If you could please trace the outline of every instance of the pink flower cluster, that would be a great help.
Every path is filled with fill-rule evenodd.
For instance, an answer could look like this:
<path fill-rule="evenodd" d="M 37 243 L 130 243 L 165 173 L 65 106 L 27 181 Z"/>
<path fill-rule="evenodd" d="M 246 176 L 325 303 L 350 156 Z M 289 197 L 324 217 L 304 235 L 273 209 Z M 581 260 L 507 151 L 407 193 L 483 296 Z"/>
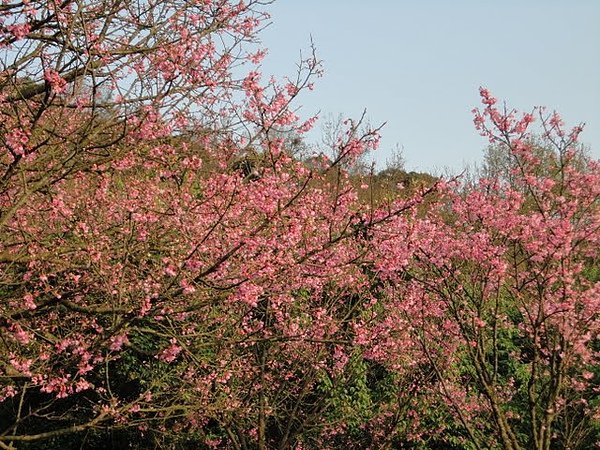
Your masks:
<path fill-rule="evenodd" d="M 182 351 L 182 347 L 177 344 L 177 339 L 173 337 L 170 341 L 171 345 L 162 351 L 156 357 L 161 361 L 168 363 L 170 363 L 174 361 L 180 353 Z"/>
<path fill-rule="evenodd" d="M 67 81 L 63 78 L 61 76 L 56 70 L 50 69 L 46 69 L 44 72 L 44 78 L 51 88 L 54 93 L 58 94 L 65 93 L 67 86 Z"/>

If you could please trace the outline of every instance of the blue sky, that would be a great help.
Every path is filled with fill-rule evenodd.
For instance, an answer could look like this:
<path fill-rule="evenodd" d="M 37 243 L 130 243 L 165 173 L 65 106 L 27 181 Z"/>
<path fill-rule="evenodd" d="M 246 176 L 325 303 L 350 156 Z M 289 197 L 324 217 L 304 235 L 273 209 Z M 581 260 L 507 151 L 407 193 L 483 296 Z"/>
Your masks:
<path fill-rule="evenodd" d="M 600 158 L 600 1 L 594 0 L 522 0 L 488 1 L 484 0 L 424 1 L 393 0 L 280 0 L 268 7 L 273 23 L 262 34 L 262 40 L 269 53 L 263 64 L 263 73 L 280 76 L 293 74 L 301 51 L 308 49 L 311 35 L 324 65 L 325 75 L 316 82 L 316 89 L 301 98 L 302 114 L 306 117 L 320 110 L 322 116 L 342 114 L 347 117 L 358 117 L 366 107 L 371 124 L 388 122 L 382 132 L 382 144 L 375 157 L 381 167 L 396 145 L 403 146 L 407 169 L 439 172 L 447 168 L 455 172 L 469 164 L 479 162 L 486 142 L 473 128 L 471 109 L 478 104 L 478 86 L 485 85 L 497 97 L 512 107 L 529 110 L 532 106 L 543 105 L 560 112 L 568 125 L 586 121 L 586 129 L 581 137 L 583 142 L 590 145 L 594 158 Z M 319 125 L 308 139 L 319 139 Z"/>

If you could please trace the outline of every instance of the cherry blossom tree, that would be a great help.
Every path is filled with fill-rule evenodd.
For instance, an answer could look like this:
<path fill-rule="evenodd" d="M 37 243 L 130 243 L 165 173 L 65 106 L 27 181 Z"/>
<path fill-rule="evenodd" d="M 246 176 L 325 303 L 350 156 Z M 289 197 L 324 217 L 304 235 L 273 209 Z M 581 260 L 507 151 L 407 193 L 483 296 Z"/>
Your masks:
<path fill-rule="evenodd" d="M 340 167 L 378 145 L 377 129 L 357 133 L 353 123 L 339 140 L 339 158 L 309 169 L 283 149 L 282 132 L 304 133 L 315 120 L 299 121 L 291 102 L 321 71 L 312 51 L 300 64 L 296 78 L 263 82 L 257 66 L 265 52 L 256 45 L 256 34 L 267 17 L 261 2 L 199 1 L 90 2 L 66 1 L 7 3 L 1 7 L 2 51 L 0 111 L 2 115 L 0 212 L 2 294 L 0 331 L 2 336 L 0 397 L 3 410 L 0 448 L 12 448 L 40 440 L 65 446 L 60 436 L 129 428 L 158 440 L 187 431 L 206 447 L 287 448 L 319 441 L 326 416 L 342 424 L 344 416 L 329 414 L 332 396 L 353 373 L 345 368 L 351 358 L 355 323 L 371 300 L 362 293 L 371 280 L 363 268 L 368 252 L 363 231 L 416 206 L 419 198 L 397 202 L 384 213 L 364 212 L 346 173 Z M 256 176 L 248 177 L 235 162 L 251 148 L 257 155 Z"/>
<path fill-rule="evenodd" d="M 511 159 L 510 177 L 482 179 L 470 186 L 447 186 L 446 194 L 422 217 L 411 220 L 400 217 L 396 226 L 380 231 L 390 242 L 377 260 L 390 285 L 388 296 L 397 300 L 389 305 L 390 327 L 386 334 L 392 346 L 411 341 L 405 338 L 394 344 L 398 334 L 410 332 L 414 338 L 411 346 L 437 381 L 437 394 L 459 429 L 459 443 L 468 447 L 516 449 L 585 448 L 593 443 L 598 415 L 597 391 L 599 284 L 597 271 L 600 229 L 600 166 L 593 160 L 582 160 L 575 150 L 581 125 L 567 132 L 558 114 L 537 110 L 542 140 L 548 147 L 541 160 L 529 127 L 536 116 L 497 108 L 495 98 L 485 89 L 480 89 L 484 110 L 474 110 L 476 127 Z M 390 351 L 386 348 L 377 358 L 389 361 Z"/>

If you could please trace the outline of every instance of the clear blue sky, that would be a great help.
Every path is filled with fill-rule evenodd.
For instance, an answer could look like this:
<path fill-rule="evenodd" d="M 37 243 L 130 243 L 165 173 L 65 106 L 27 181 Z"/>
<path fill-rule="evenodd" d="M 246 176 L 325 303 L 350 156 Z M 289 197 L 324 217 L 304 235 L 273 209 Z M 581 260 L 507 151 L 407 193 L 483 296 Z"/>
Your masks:
<path fill-rule="evenodd" d="M 307 50 L 312 35 L 325 69 L 325 76 L 317 81 L 315 91 L 305 94 L 301 100 L 305 117 L 320 111 L 322 116 L 330 114 L 358 117 L 366 107 L 371 123 L 387 122 L 376 160 L 382 166 L 396 144 L 403 146 L 408 170 L 440 171 L 446 167 L 456 172 L 467 164 L 480 161 L 486 142 L 473 128 L 470 110 L 478 104 L 478 86 L 484 85 L 509 106 L 527 110 L 536 105 L 543 105 L 560 112 L 568 125 L 587 122 L 581 141 L 590 145 L 595 158 L 600 158 L 600 0 L 507 0 L 503 1 L 469 0 L 439 1 L 377 0 L 280 0 L 268 7 L 274 23 L 262 33 L 262 40 L 269 53 L 263 64 L 263 73 L 280 76 L 293 74 L 302 49 Z M 314 131 L 309 138 L 316 139 L 319 133 Z"/>

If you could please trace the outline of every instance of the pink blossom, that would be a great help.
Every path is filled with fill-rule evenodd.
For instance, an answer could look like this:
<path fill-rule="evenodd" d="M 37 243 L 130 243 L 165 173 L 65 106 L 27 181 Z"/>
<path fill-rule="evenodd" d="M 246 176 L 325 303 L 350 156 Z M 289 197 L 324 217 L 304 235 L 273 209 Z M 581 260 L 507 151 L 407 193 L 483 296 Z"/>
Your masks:
<path fill-rule="evenodd" d="M 129 343 L 128 336 L 127 338 L 127 333 L 122 333 L 120 334 L 112 337 L 111 340 L 110 350 L 113 351 L 120 351 L 124 345 L 128 345 Z"/>
<path fill-rule="evenodd" d="M 172 338 L 170 341 L 171 345 L 165 349 L 156 356 L 159 360 L 165 362 L 170 363 L 174 361 L 182 350 L 182 347 L 178 346 L 176 338 Z"/>
<path fill-rule="evenodd" d="M 18 342 L 22 344 L 28 344 L 31 340 L 31 334 L 23 329 L 19 323 L 13 323 L 9 328 L 13 335 L 13 336 L 17 341 Z"/>
<path fill-rule="evenodd" d="M 30 293 L 26 293 L 23 297 L 23 299 L 25 303 L 25 307 L 30 310 L 33 310 L 37 308 L 37 305 L 35 304 L 33 295 Z"/>
<path fill-rule="evenodd" d="M 58 94 L 62 93 L 66 91 L 67 84 L 66 80 L 62 78 L 58 72 L 52 69 L 46 69 L 44 72 L 44 78 L 48 83 L 51 87 L 52 91 Z"/>
<path fill-rule="evenodd" d="M 30 32 L 31 31 L 31 27 L 29 23 L 21 23 L 23 24 L 19 24 L 11 25 L 7 26 L 7 30 L 13 35 L 16 40 L 20 40 L 25 38 Z"/>
<path fill-rule="evenodd" d="M 5 135 L 5 139 L 7 144 L 14 154 L 19 155 L 24 155 L 26 152 L 27 146 L 29 142 L 29 133 L 26 131 L 19 128 L 15 128 L 9 132 Z"/>
<path fill-rule="evenodd" d="M 195 292 L 196 288 L 187 280 L 186 279 L 182 279 L 180 283 L 181 288 L 182 287 L 184 295 L 189 295 Z"/>
<path fill-rule="evenodd" d="M 494 105 L 497 101 L 490 93 L 488 89 L 481 87 L 480 87 L 479 91 L 482 99 L 482 103 L 486 105 L 490 106 Z"/>
<path fill-rule="evenodd" d="M 32 375 L 31 368 L 32 360 L 28 359 L 18 359 L 13 357 L 9 361 L 12 367 L 22 376 L 31 377 Z"/>
<path fill-rule="evenodd" d="M 93 388 L 93 386 L 91 383 L 84 379 L 81 378 L 76 382 L 75 387 L 75 392 L 79 392 Z"/>

